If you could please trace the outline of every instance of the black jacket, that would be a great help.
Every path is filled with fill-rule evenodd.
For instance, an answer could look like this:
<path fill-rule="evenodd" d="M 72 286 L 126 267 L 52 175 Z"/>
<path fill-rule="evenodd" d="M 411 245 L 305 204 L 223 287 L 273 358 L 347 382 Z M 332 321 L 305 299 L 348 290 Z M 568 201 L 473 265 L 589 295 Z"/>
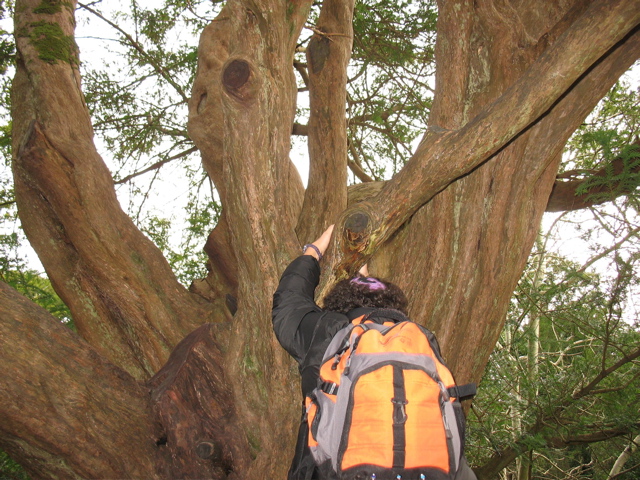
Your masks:
<path fill-rule="evenodd" d="M 334 335 L 350 321 L 348 316 L 340 313 L 323 310 L 314 303 L 314 293 L 320 279 L 320 269 L 318 261 L 313 256 L 303 255 L 293 261 L 284 271 L 273 299 L 272 321 L 275 334 L 279 342 L 298 363 L 302 381 L 302 398 L 316 387 L 323 354 Z M 303 480 L 320 478 L 314 461 L 307 446 L 308 427 L 304 418 L 304 404 L 303 407 L 303 416 L 300 426 L 295 454 L 288 476 L 288 480 Z"/>

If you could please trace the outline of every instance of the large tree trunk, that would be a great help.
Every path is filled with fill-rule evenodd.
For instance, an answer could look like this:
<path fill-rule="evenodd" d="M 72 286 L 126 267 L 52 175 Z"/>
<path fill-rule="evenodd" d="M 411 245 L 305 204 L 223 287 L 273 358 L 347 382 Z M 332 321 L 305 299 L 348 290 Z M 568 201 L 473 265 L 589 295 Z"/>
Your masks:
<path fill-rule="evenodd" d="M 4 391 L 0 445 L 38 477 L 285 478 L 300 406 L 296 369 L 270 332 L 271 297 L 286 264 L 329 223 L 337 222 L 336 245 L 326 263 L 325 287 L 369 260 L 372 273 L 397 281 L 411 298 L 411 316 L 437 332 L 447 360 L 461 381 L 478 380 L 501 329 L 511 293 L 521 273 L 550 194 L 565 140 L 639 53 L 639 0 L 554 2 L 441 1 L 438 27 L 436 92 L 429 128 L 418 150 L 400 174 L 377 189 L 360 189 L 359 200 L 346 209 L 346 146 L 344 109 L 347 62 L 351 44 L 353 3 L 335 0 L 324 2 L 316 36 L 308 47 L 313 110 L 309 126 L 312 168 L 307 192 L 288 157 L 296 94 L 292 54 L 312 2 L 230 1 L 201 36 L 198 72 L 190 102 L 189 129 L 224 205 L 223 217 L 207 242 L 211 274 L 188 291 L 180 286 L 158 249 L 140 233 L 119 207 L 110 174 L 93 147 L 91 121 L 81 93 L 73 35 L 73 2 L 42 14 L 37 0 L 19 0 L 16 5 L 18 64 L 13 90 L 14 164 L 17 202 L 24 227 L 57 291 L 71 309 L 80 333 L 77 337 L 3 287 L 1 337 Z M 56 58 L 43 54 L 46 42 L 57 42 Z M 29 408 L 19 410 L 24 397 Z"/>
<path fill-rule="evenodd" d="M 626 4 L 627 11 L 614 16 L 614 2 L 592 2 L 589 10 L 580 3 L 569 9 L 547 4 L 543 9 L 539 2 L 499 7 L 504 2 L 442 2 L 438 26 L 436 94 L 430 119 L 431 130 L 403 172 L 408 179 L 394 178 L 378 195 L 381 199 L 372 205 L 378 218 L 383 199 L 394 215 L 384 214 L 379 222 L 409 220 L 372 261 L 372 272 L 383 271 L 405 289 L 412 300 L 411 315 L 424 321 L 438 336 L 446 358 L 461 382 L 479 379 L 503 325 L 508 303 L 531 249 L 555 179 L 562 149 L 567 139 L 617 79 L 640 54 L 639 34 L 625 35 L 637 22 L 636 4 Z M 408 219 L 398 213 L 412 209 L 408 204 L 413 195 L 436 195 Z M 580 42 L 588 43 L 593 60 L 585 65 L 587 72 L 584 77 L 578 64 L 585 61 L 588 48 L 579 48 Z M 417 179 L 409 193 L 395 191 L 409 186 L 411 179 Z M 444 188 L 440 186 L 448 176 L 458 179 Z M 624 18 L 630 25 L 623 31 L 617 25 Z M 515 135 L 500 140 L 510 129 Z M 598 43 L 602 53 L 594 55 Z M 391 227 L 384 237 L 396 231 Z M 607 28 L 605 18 L 612 22 Z"/>

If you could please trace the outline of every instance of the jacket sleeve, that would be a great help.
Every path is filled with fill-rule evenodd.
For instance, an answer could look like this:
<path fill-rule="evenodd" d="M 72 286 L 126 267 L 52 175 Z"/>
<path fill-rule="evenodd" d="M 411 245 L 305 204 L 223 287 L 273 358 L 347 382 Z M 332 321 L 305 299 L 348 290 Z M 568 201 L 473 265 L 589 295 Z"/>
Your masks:
<path fill-rule="evenodd" d="M 300 364 L 303 359 L 310 339 L 306 339 L 299 328 L 304 319 L 306 324 L 315 324 L 322 314 L 322 310 L 315 304 L 314 293 L 320 279 L 320 269 L 318 261 L 312 256 L 302 255 L 297 258 L 285 269 L 273 298 L 272 320 L 274 332 L 281 345 Z"/>

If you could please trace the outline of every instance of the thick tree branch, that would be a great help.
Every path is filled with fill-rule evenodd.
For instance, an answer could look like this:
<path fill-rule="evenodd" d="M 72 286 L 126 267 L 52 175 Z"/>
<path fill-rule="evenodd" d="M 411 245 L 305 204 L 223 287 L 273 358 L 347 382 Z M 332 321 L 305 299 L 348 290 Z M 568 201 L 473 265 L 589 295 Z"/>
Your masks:
<path fill-rule="evenodd" d="M 308 186 L 305 195 L 303 207 L 296 232 L 301 243 L 311 241 L 330 224 L 334 222 L 347 205 L 347 145 L 345 108 L 346 98 L 347 66 L 350 58 L 353 39 L 353 1 L 327 0 L 323 4 L 316 28 L 307 48 L 308 68 L 308 81 L 310 100 L 310 117 L 308 127 L 308 140 L 310 161 Z"/>
<path fill-rule="evenodd" d="M 33 478 L 154 478 L 154 444 L 150 433 L 154 430 L 147 389 L 143 388 L 129 375 L 109 362 L 94 349 L 43 309 L 0 281 L 0 364 L 3 370 L 0 380 L 2 399 L 0 403 L 0 447 L 22 464 Z"/>
<path fill-rule="evenodd" d="M 225 349 L 225 368 L 237 409 L 243 413 L 239 419 L 252 442 L 256 458 L 242 478 L 284 478 L 288 465 L 272 456 L 284 443 L 292 441 L 296 427 L 296 402 L 266 403 L 264 397 L 294 398 L 298 394 L 287 354 L 269 333 L 272 329 L 270 310 L 278 276 L 294 253 L 300 251 L 294 230 L 302 205 L 303 195 L 300 177 L 290 159 L 291 133 L 295 112 L 296 80 L 292 66 L 295 46 L 311 2 L 281 2 L 269 0 L 231 0 L 224 5 L 229 14 L 228 37 L 216 39 L 228 46 L 228 55 L 217 76 L 202 87 L 217 88 L 220 101 L 222 120 L 221 157 L 224 194 L 222 198 L 227 220 L 231 248 L 237 264 L 237 309 Z"/>
<path fill-rule="evenodd" d="M 118 366 L 139 378 L 147 378 L 164 364 L 173 346 L 198 323 L 208 316 L 208 307 L 179 284 L 159 249 L 139 231 L 122 209 L 117 199 L 111 174 L 95 149 L 90 117 L 81 92 L 77 65 L 72 58 L 56 60 L 53 64 L 42 60 L 28 32 L 44 19 L 57 25 L 69 38 L 73 38 L 74 30 L 73 6 L 65 6 L 55 15 L 37 13 L 39 0 L 20 0 L 16 6 L 16 32 L 23 32 L 15 38 L 19 59 L 12 88 L 13 146 L 14 157 L 13 168 L 18 211 L 27 237 L 38 254 L 57 293 L 69 307 L 82 337 Z"/>
<path fill-rule="evenodd" d="M 378 198 L 371 203 L 354 207 L 343 215 L 340 224 L 344 236 L 338 236 L 341 258 L 335 269 L 339 278 L 354 271 L 417 210 L 451 182 L 474 169 L 538 119 L 596 62 L 638 25 L 640 18 L 640 2 L 636 0 L 618 0 L 613 2 L 593 2 L 587 11 L 538 58 L 517 82 L 473 119 L 457 131 L 447 131 L 432 127 L 427 133 L 415 154 L 400 173 L 385 185 Z M 353 215 L 367 217 L 366 234 L 360 236 L 364 243 L 354 244 L 347 240 L 349 233 L 345 225 Z"/>
<path fill-rule="evenodd" d="M 559 177 L 555 183 L 546 208 L 546 212 L 572 211 L 594 206 L 614 200 L 619 197 L 634 192 L 638 186 L 622 180 L 613 181 L 606 184 L 595 186 L 585 193 L 577 194 L 580 188 L 590 183 L 594 177 L 606 178 L 619 175 L 625 171 L 629 174 L 640 174 L 640 162 L 636 161 L 632 168 L 627 168 L 624 159 L 616 158 L 606 166 L 596 171 L 586 172 L 580 172 L 580 179 L 572 180 L 565 180 Z M 640 148 L 640 144 L 636 143 L 636 147 Z"/>
<path fill-rule="evenodd" d="M 307 64 L 302 63 L 295 60 L 293 64 L 295 69 L 301 77 L 305 86 L 306 87 L 297 90 L 300 91 L 308 91 L 309 81 L 308 68 Z"/>
<path fill-rule="evenodd" d="M 230 169 L 225 170 L 225 158 L 229 158 L 230 153 L 224 149 L 224 130 L 227 119 L 223 110 L 221 82 L 223 68 L 229 57 L 230 39 L 233 35 L 232 12 L 233 2 L 227 2 L 217 17 L 201 33 L 198 53 L 198 67 L 189 104 L 189 115 L 188 128 L 189 134 L 201 153 L 204 167 L 219 193 L 223 207 L 223 222 L 216 227 L 209 237 L 205 250 L 209 257 L 207 278 L 194 282 L 191 289 L 207 299 L 220 298 L 224 299 L 227 295 L 237 298 L 238 273 L 235 249 L 229 229 L 227 206 L 234 200 L 229 199 L 228 191 Z M 296 168 L 288 159 L 286 164 L 281 168 L 279 194 L 283 196 L 278 201 L 280 210 L 278 215 L 284 217 L 293 216 L 297 219 L 302 204 L 304 189 Z M 304 23 L 299 18 L 305 2 L 292 9 L 290 20 Z M 234 131 L 233 135 L 244 135 L 245 140 L 252 135 L 251 128 L 246 131 Z M 241 47 L 234 55 L 245 58 Z M 276 156 L 275 151 L 263 151 L 269 154 Z M 260 146 L 261 150 L 266 149 L 265 145 Z M 290 59 L 289 68 L 294 60 Z M 282 82 L 277 89 L 282 88 Z"/>
<path fill-rule="evenodd" d="M 222 67 L 228 56 L 228 44 L 227 39 L 230 33 L 229 6 L 225 6 L 211 23 L 205 27 L 200 37 L 198 49 L 198 62 L 197 75 L 193 83 L 189 107 L 188 132 L 201 153 L 204 167 L 224 202 L 225 196 L 225 184 L 223 178 L 223 122 L 220 84 L 219 80 Z"/>

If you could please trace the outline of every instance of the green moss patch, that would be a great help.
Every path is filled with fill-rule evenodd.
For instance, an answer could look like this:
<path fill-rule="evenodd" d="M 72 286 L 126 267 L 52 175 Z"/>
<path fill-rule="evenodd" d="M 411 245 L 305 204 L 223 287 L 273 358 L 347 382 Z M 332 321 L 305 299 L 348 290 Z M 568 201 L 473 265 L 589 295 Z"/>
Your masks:
<path fill-rule="evenodd" d="M 52 14 L 59 13 L 62 8 L 60 2 L 53 0 L 43 0 L 39 6 L 34 9 L 34 13 L 39 14 Z"/>
<path fill-rule="evenodd" d="M 31 32 L 29 36 L 32 44 L 38 53 L 40 59 L 49 63 L 53 64 L 59 61 L 67 63 L 77 63 L 77 47 L 72 36 L 66 35 L 58 24 L 54 23 L 41 21 L 30 24 Z"/>
<path fill-rule="evenodd" d="M 63 5 L 71 10 L 73 9 L 72 4 L 67 1 L 59 0 L 42 0 L 40 5 L 33 10 L 34 14 L 55 14 L 61 12 Z"/>

